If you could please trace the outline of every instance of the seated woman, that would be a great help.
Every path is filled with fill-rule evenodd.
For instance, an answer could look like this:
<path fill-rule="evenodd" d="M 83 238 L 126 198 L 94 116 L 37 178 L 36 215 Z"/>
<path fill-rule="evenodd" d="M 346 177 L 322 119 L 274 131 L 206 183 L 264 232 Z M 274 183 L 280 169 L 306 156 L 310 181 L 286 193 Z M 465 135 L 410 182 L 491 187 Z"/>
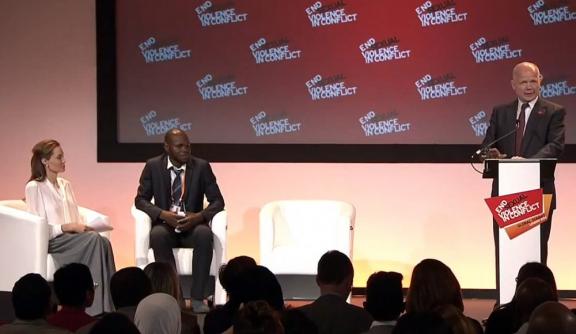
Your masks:
<path fill-rule="evenodd" d="M 109 240 L 101 236 L 83 223 L 71 185 L 67 180 L 60 178 L 58 174 L 65 171 L 65 162 L 63 150 L 58 142 L 54 140 L 43 140 L 35 145 L 32 150 L 31 167 L 31 176 L 25 188 L 26 203 L 29 212 L 45 218 L 49 226 L 49 238 L 48 251 L 52 256 L 57 269 L 68 263 L 82 263 L 89 267 L 96 286 L 95 291 L 94 304 L 85 311 L 92 315 L 114 310 L 109 289 L 110 278 L 115 271 L 115 266 L 112 249 Z"/>
<path fill-rule="evenodd" d="M 466 328 L 462 332 L 482 334 L 483 330 L 479 322 L 464 315 L 464 305 L 460 285 L 456 277 L 450 268 L 439 260 L 433 259 L 424 259 L 414 267 L 406 299 L 406 313 L 409 314 L 417 312 L 433 312 L 438 314 L 444 318 L 452 327 L 455 332 L 460 332 L 457 328 Z"/>

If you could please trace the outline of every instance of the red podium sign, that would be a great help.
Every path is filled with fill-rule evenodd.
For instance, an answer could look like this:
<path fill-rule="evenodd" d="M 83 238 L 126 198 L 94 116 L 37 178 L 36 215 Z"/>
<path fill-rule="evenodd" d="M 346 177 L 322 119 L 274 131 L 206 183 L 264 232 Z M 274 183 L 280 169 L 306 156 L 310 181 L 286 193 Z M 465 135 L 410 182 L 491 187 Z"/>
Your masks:
<path fill-rule="evenodd" d="M 506 195 L 488 198 L 485 200 L 495 220 L 500 228 L 504 228 L 510 239 L 513 239 L 521 234 L 546 221 L 547 219 L 552 197 L 550 194 L 543 194 L 543 189 L 535 189 Z"/>

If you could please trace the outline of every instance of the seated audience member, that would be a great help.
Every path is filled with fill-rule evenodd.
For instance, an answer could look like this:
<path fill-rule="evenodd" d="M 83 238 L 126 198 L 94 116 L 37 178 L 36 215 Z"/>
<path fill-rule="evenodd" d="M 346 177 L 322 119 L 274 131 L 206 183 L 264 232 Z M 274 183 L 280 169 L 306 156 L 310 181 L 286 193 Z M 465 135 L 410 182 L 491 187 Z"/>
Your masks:
<path fill-rule="evenodd" d="M 48 317 L 48 321 L 51 325 L 69 330 L 73 332 L 86 325 L 95 321 L 95 319 L 84 311 L 91 305 L 94 299 L 94 283 L 89 269 L 86 265 L 79 263 L 70 263 L 58 269 L 54 275 L 54 290 L 58 299 L 61 309 L 57 312 Z"/>
<path fill-rule="evenodd" d="M 237 311 L 241 303 L 240 299 L 240 295 L 242 288 L 238 283 L 241 275 L 248 269 L 258 266 L 253 258 L 246 256 L 239 256 L 228 261 L 228 263 L 222 266 L 219 271 L 219 279 L 222 286 L 227 292 L 228 296 L 228 301 L 223 306 L 217 306 L 206 314 L 204 321 L 204 334 L 216 334 L 221 333 L 230 328 L 232 325 L 233 318 Z"/>
<path fill-rule="evenodd" d="M 514 298 L 516 300 L 513 312 L 514 326 L 520 328 L 515 332 L 518 334 L 525 334 L 527 329 L 530 316 L 536 307 L 548 301 L 558 301 L 558 296 L 549 284 L 541 279 L 532 277 L 523 281 L 517 289 Z"/>
<path fill-rule="evenodd" d="M 280 320 L 278 312 L 274 309 L 264 300 L 259 300 L 255 301 L 251 301 L 243 305 L 243 306 L 238 312 L 233 323 L 233 334 L 284 334 L 284 330 Z"/>
<path fill-rule="evenodd" d="M 145 267 L 143 271 L 149 279 L 151 284 L 151 293 L 156 293 L 160 292 L 168 294 L 175 298 L 180 304 L 183 304 L 182 296 L 181 293 L 179 277 L 175 269 L 167 263 L 163 262 L 152 262 Z"/>
<path fill-rule="evenodd" d="M 208 321 L 212 324 L 205 326 L 210 328 L 211 333 L 220 333 L 224 328 L 236 315 L 241 305 L 251 301 L 262 300 L 267 302 L 269 306 L 279 312 L 284 311 L 284 302 L 281 287 L 275 276 L 270 270 L 263 266 L 257 266 L 244 269 L 236 278 L 233 284 L 228 286 L 230 291 L 233 291 L 232 295 L 231 310 L 232 314 L 219 314 L 220 319 L 214 319 L 214 317 L 208 317 Z M 221 320 L 223 322 L 219 325 L 215 323 Z M 220 329 L 214 332 L 215 328 Z"/>
<path fill-rule="evenodd" d="M 181 311 L 178 303 L 174 297 L 165 293 L 153 293 L 142 300 L 138 306 L 135 315 L 134 322 L 141 334 L 181 334 Z"/>
<path fill-rule="evenodd" d="M 404 304 L 402 288 L 402 274 L 395 272 L 385 272 L 381 271 L 372 274 L 367 281 L 366 296 L 366 300 L 364 303 L 364 309 L 371 315 L 374 320 L 371 325 L 370 330 L 366 333 L 373 334 L 390 334 L 399 316 L 404 310 Z"/>
<path fill-rule="evenodd" d="M 429 311 L 424 311 L 420 312 L 410 312 L 403 315 L 399 318 L 391 334 L 455 334 L 447 323 L 438 313 Z"/>
<path fill-rule="evenodd" d="M 511 334 L 516 332 L 522 324 L 516 319 L 514 313 L 516 302 L 513 297 L 510 302 L 502 305 L 491 313 L 486 323 L 485 334 Z M 531 277 L 540 278 L 549 284 L 555 294 L 557 295 L 557 289 L 554 276 L 551 270 L 544 264 L 537 262 L 530 262 L 523 265 L 519 270 L 516 281 L 516 289 L 527 279 Z"/>
<path fill-rule="evenodd" d="M 319 334 L 318 329 L 314 323 L 310 319 L 306 317 L 302 311 L 295 309 L 287 308 L 281 315 L 281 321 L 284 328 L 284 334 Z"/>
<path fill-rule="evenodd" d="M 30 213 L 45 218 L 49 226 L 48 252 L 52 255 L 56 269 L 68 263 L 83 263 L 90 267 L 92 276 L 98 284 L 95 290 L 94 304 L 87 310 L 88 314 L 95 315 L 113 310 L 109 287 L 110 278 L 115 271 L 115 266 L 112 248 L 109 240 L 96 232 L 86 225 L 82 217 L 70 182 L 58 175 L 65 171 L 65 161 L 63 149 L 57 141 L 49 139 L 37 143 L 32 150 L 33 155 L 31 159 L 31 175 L 25 189 L 25 198 L 27 209 Z"/>
<path fill-rule="evenodd" d="M 38 274 L 32 273 L 24 276 L 17 281 L 12 290 L 12 303 L 16 319 L 11 323 L 0 326 L 0 334 L 14 334 L 27 333 L 50 334 L 56 334 L 69 333 L 69 331 L 52 326 L 46 321 L 46 317 L 51 308 L 51 291 L 49 286 L 45 279 Z"/>
<path fill-rule="evenodd" d="M 475 334 L 482 333 L 481 328 L 479 329 L 473 321 L 472 321 L 463 314 L 462 311 L 453 305 L 446 304 L 440 306 L 435 309 L 435 313 L 439 314 L 443 318 L 446 323 L 451 329 L 454 334 Z"/>
<path fill-rule="evenodd" d="M 167 263 L 163 262 L 154 262 L 149 264 L 144 268 L 144 272 L 150 280 L 152 289 L 152 293 L 164 293 L 170 295 L 176 299 L 180 305 L 184 305 L 181 292 L 179 277 L 174 267 Z M 196 315 L 186 312 L 181 312 L 182 333 L 195 333 L 199 331 Z"/>
<path fill-rule="evenodd" d="M 319 260 L 317 269 L 316 282 L 320 289 L 321 296 L 312 303 L 299 308 L 307 317 L 315 323 L 320 334 L 341 334 L 360 333 L 366 331 L 370 328 L 372 321 L 370 314 L 361 308 L 347 303 L 346 300 L 351 291 L 353 281 L 354 271 L 351 261 L 346 255 L 336 250 L 332 250 L 324 254 Z"/>
<path fill-rule="evenodd" d="M 140 334 L 139 330 L 135 325 L 128 317 L 121 313 L 113 312 L 105 315 L 93 325 L 89 333 L 90 334 Z"/>
<path fill-rule="evenodd" d="M 247 269 L 244 273 L 240 275 L 238 280 L 239 288 L 239 301 L 244 304 L 251 301 L 263 300 L 267 302 L 270 307 L 279 312 L 284 311 L 284 302 L 282 289 L 275 275 L 266 267 L 258 265 L 259 266 Z"/>
<path fill-rule="evenodd" d="M 406 299 L 406 312 L 436 312 L 436 308 L 446 305 L 452 305 L 462 312 L 464 312 L 464 305 L 461 292 L 460 284 L 450 268 L 440 261 L 435 259 L 425 259 L 416 265 L 413 270 L 411 280 Z M 482 333 L 482 328 L 479 322 L 473 319 L 466 317 L 475 328 L 477 333 Z"/>
<path fill-rule="evenodd" d="M 112 295 L 112 299 L 117 312 L 125 315 L 132 321 L 134 320 L 134 316 L 138 303 L 147 296 L 152 293 L 152 289 L 150 280 L 143 270 L 137 267 L 127 267 L 116 272 L 111 278 L 110 287 Z"/>
<path fill-rule="evenodd" d="M 528 327 L 527 334 L 572 334 L 576 333 L 576 316 L 564 305 L 558 302 L 545 302 L 537 307 L 533 312 L 530 318 Z"/>

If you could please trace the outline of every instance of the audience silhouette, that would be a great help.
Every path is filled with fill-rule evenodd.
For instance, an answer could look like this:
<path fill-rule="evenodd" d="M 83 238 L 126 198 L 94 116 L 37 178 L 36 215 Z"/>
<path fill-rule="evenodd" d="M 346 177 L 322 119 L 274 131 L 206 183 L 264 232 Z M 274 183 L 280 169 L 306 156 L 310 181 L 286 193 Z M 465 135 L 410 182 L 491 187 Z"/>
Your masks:
<path fill-rule="evenodd" d="M 402 288 L 402 273 L 379 271 L 372 274 L 367 281 L 364 309 L 347 303 L 354 276 L 354 268 L 347 255 L 334 250 L 325 253 L 318 262 L 316 279 L 321 295 L 314 301 L 297 308 L 285 307 L 282 290 L 277 278 L 268 268 L 258 265 L 253 258 L 246 256 L 236 257 L 220 268 L 219 278 L 229 297 L 227 304 L 214 307 L 204 318 L 204 334 L 226 333 L 251 334 L 405 334 L 479 334 L 483 333 L 522 334 L 559 334 L 576 333 L 576 314 L 558 301 L 558 292 L 552 270 L 540 263 L 526 263 L 518 272 L 517 287 L 512 301 L 494 310 L 487 321 L 485 332 L 478 321 L 465 315 L 461 289 L 457 278 L 448 266 L 436 259 L 424 259 L 414 267 L 405 303 Z M 11 297 L 16 319 L 10 323 L 0 324 L 0 334 L 40 333 L 57 334 L 74 332 L 78 334 L 152 333 L 157 334 L 201 334 L 197 318 L 182 299 L 179 277 L 173 267 L 167 263 L 155 262 L 142 269 L 135 267 L 124 268 L 114 274 L 110 283 L 111 298 L 117 311 L 94 318 L 85 312 L 94 299 L 95 286 L 89 269 L 85 264 L 72 263 L 59 267 L 54 276 L 54 290 L 60 305 L 59 310 L 52 314 L 51 288 L 46 280 L 37 274 L 26 274 L 14 284 Z"/>

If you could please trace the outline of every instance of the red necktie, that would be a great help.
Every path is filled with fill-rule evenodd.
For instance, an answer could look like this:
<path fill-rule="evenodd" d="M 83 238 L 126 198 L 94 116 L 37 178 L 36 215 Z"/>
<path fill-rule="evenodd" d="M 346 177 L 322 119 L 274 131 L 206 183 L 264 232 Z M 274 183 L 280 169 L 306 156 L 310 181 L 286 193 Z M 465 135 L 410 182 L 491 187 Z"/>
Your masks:
<path fill-rule="evenodd" d="M 516 135 L 516 147 L 515 156 L 521 156 L 522 150 L 522 143 L 525 125 L 525 110 L 530 107 L 528 103 L 523 103 L 521 107 L 520 113 L 518 117 L 518 121 Z"/>

